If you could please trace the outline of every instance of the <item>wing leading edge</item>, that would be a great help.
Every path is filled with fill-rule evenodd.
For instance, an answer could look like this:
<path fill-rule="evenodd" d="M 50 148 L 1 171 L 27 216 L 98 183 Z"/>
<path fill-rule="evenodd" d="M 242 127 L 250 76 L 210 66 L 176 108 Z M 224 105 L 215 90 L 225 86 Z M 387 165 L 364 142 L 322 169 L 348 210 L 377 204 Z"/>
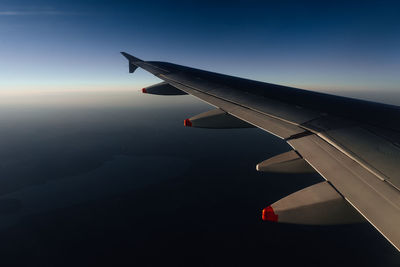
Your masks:
<path fill-rule="evenodd" d="M 399 250 L 400 250 L 400 212 L 400 167 L 397 163 L 400 159 L 400 127 L 395 123 L 395 119 L 400 117 L 400 107 L 313 92 L 305 90 L 244 79 L 164 62 L 143 61 L 126 53 L 121 52 L 129 61 L 129 71 L 132 72 L 139 67 L 153 74 L 168 84 L 186 93 L 194 96 L 216 107 L 226 113 L 283 139 L 291 145 L 302 159 L 325 178 L 330 186 Z M 322 212 L 314 212 L 312 216 L 317 216 L 316 221 L 321 220 Z M 270 215 L 273 205 L 264 210 Z M 274 220 L 279 218 L 272 210 Z M 321 206 L 317 201 L 314 206 Z"/>

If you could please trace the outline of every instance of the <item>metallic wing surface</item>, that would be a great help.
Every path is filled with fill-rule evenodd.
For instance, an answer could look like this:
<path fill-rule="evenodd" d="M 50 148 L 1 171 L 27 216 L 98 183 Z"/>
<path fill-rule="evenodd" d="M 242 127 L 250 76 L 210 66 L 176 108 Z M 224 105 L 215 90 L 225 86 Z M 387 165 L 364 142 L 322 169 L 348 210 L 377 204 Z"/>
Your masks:
<path fill-rule="evenodd" d="M 253 127 L 257 127 L 283 139 L 292 147 L 292 151 L 265 161 L 257 165 L 257 170 L 276 171 L 283 167 L 282 172 L 301 172 L 316 171 L 327 181 L 299 191 L 267 207 L 263 212 L 263 219 L 281 222 L 315 224 L 329 224 L 344 223 L 367 220 L 394 246 L 400 251 L 400 126 L 397 122 L 400 117 L 400 107 L 337 96 L 234 77 L 164 62 L 143 61 L 126 53 L 122 52 L 129 62 L 129 71 L 133 72 L 138 66 L 163 80 L 162 87 L 166 84 L 179 90 L 169 88 L 163 95 L 182 94 L 190 94 L 216 107 L 217 110 L 195 116 L 192 121 L 185 119 L 185 125 L 209 128 Z M 152 86 L 152 91 L 157 92 L 164 89 Z"/>

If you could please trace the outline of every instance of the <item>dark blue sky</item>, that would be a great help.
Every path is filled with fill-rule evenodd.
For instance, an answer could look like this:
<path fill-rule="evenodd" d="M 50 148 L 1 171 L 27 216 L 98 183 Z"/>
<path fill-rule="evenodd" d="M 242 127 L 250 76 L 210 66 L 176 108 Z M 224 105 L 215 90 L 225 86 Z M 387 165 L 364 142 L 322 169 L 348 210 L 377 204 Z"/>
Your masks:
<path fill-rule="evenodd" d="M 134 76 L 127 74 L 127 63 L 118 51 L 126 51 L 146 60 L 156 60 L 172 62 L 253 79 L 317 90 L 334 92 L 349 91 L 395 91 L 399 89 L 400 51 L 400 5 L 393 1 L 288 1 L 58 1 L 1 1 L 0 8 L 0 89 L 4 91 L 24 90 L 82 90 L 86 88 L 110 90 L 136 88 L 157 80 L 140 71 Z"/>

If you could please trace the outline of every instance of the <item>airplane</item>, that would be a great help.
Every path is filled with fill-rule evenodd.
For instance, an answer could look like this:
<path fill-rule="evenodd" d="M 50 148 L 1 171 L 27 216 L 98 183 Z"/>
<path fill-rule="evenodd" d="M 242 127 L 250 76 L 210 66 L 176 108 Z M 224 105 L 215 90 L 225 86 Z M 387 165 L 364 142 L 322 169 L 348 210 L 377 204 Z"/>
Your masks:
<path fill-rule="evenodd" d="M 400 123 L 400 107 L 273 84 L 235 77 L 165 62 L 141 60 L 124 52 L 120 53 L 129 60 L 129 73 L 133 73 L 139 66 L 164 81 L 142 89 L 143 93 L 159 95 L 192 95 L 212 105 L 215 109 L 184 120 L 184 125 L 188 127 L 213 128 L 217 129 L 257 127 L 286 141 L 294 149 L 256 164 L 256 170 L 262 172 L 295 173 L 318 172 L 325 180 L 289 195 L 271 204 L 262 210 L 262 220 L 271 222 L 316 225 L 327 225 L 368 222 L 374 226 L 396 249 L 400 251 Z"/>

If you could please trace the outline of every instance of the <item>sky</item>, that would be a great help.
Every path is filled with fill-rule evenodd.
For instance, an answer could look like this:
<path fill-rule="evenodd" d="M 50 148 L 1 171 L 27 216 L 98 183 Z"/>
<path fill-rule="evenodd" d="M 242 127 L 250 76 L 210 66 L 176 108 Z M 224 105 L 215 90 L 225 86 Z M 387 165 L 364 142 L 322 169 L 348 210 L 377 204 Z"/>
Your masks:
<path fill-rule="evenodd" d="M 127 62 L 118 52 L 125 51 L 145 60 L 164 61 L 262 81 L 333 93 L 356 95 L 361 92 L 376 98 L 386 92 L 395 93 L 399 90 L 400 50 L 400 4 L 388 1 L 162 1 L 85 1 L 7 0 L 0 2 L 0 94 L 17 94 L 42 91 L 96 91 L 131 90 L 157 82 L 156 78 L 140 70 L 132 76 L 128 74 Z"/>

